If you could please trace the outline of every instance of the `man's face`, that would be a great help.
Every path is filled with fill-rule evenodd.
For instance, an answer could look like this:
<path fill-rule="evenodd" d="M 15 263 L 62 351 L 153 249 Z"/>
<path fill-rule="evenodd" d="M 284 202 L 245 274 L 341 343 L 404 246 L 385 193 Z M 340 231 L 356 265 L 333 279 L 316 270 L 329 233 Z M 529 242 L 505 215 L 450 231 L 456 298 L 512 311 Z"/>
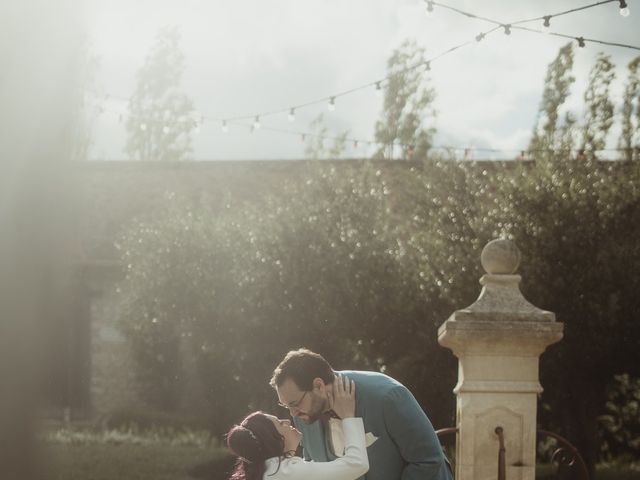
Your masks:
<path fill-rule="evenodd" d="M 328 402 L 327 398 L 328 390 L 322 379 L 318 378 L 314 379 L 312 391 L 304 391 L 299 388 L 292 379 L 288 378 L 280 386 L 276 387 L 280 405 L 288 409 L 292 416 L 297 417 L 308 424 L 315 422 L 328 407 Z"/>

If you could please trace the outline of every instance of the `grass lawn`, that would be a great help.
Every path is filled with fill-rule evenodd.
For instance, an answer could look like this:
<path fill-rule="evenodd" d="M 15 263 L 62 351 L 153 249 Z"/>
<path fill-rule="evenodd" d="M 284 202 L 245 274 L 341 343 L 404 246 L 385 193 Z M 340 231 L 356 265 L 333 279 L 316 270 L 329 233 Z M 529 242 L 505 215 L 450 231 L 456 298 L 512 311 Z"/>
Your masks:
<path fill-rule="evenodd" d="M 633 469 L 629 466 L 621 466 L 599 465 L 596 468 L 595 478 L 590 480 L 640 480 L 640 470 Z M 566 477 L 561 477 L 556 474 L 556 468 L 546 464 L 544 465 L 539 465 L 536 469 L 536 479 L 541 480 L 552 480 L 560 478 L 568 478 Z M 569 478 L 578 478 L 576 475 Z"/>
<path fill-rule="evenodd" d="M 54 480 L 195 480 L 186 473 L 193 466 L 221 458 L 225 454 L 221 451 L 209 450 L 194 446 L 115 444 L 51 444 L 46 446 L 48 478 Z M 208 478 L 226 478 L 223 471 Z"/>
<path fill-rule="evenodd" d="M 198 478 L 204 480 L 228 480 L 229 461 L 225 450 L 218 447 L 207 448 L 197 445 L 145 444 L 128 443 L 51 443 L 46 445 L 47 466 L 48 478 L 52 480 L 196 480 L 187 472 L 198 464 L 202 473 Z M 640 471 L 624 466 L 599 465 L 594 480 L 640 480 Z M 556 478 L 555 469 L 548 465 L 540 465 L 537 470 L 537 478 L 541 480 L 550 480 Z"/>
<path fill-rule="evenodd" d="M 630 467 L 618 466 L 615 467 L 611 466 L 597 466 L 596 471 L 595 480 L 640 480 L 640 469 L 631 469 Z"/>

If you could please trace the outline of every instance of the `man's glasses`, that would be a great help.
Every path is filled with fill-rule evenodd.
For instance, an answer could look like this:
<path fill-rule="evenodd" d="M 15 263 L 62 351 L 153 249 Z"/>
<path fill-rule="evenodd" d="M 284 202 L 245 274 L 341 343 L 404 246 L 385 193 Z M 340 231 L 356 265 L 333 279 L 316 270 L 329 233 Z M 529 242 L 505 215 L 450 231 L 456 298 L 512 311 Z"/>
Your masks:
<path fill-rule="evenodd" d="M 301 397 L 296 401 L 289 403 L 291 404 L 286 404 L 279 402 L 278 401 L 278 405 L 282 407 L 290 410 L 293 409 L 298 409 L 300 404 L 304 399 L 308 392 L 309 391 L 305 391 Z"/>

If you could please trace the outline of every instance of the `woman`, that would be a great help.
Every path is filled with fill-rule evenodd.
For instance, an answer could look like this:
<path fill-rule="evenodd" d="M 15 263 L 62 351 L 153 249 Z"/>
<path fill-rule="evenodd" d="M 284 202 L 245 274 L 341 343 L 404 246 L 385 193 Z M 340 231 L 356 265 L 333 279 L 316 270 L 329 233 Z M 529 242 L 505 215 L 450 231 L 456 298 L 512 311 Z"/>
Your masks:
<path fill-rule="evenodd" d="M 365 443 L 365 434 L 362 418 L 355 418 L 355 383 L 347 378 L 338 376 L 334 383 L 331 409 L 341 418 L 344 436 L 345 455 L 330 462 L 308 462 L 294 455 L 302 437 L 301 433 L 291 425 L 290 420 L 283 420 L 262 412 L 253 412 L 239 425 L 234 426 L 227 435 L 227 443 L 232 452 L 238 456 L 238 461 L 230 480 L 354 480 L 367 472 L 369 467 Z"/>

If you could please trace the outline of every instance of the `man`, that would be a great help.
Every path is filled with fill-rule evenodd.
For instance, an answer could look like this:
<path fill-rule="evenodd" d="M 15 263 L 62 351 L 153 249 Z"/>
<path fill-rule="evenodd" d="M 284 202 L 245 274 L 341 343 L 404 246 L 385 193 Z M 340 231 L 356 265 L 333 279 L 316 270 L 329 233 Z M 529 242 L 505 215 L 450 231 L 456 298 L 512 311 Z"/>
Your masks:
<path fill-rule="evenodd" d="M 343 447 L 339 422 L 332 418 L 331 405 L 331 394 L 336 374 L 344 375 L 355 382 L 356 396 L 356 416 L 363 418 L 365 428 L 370 469 L 363 479 L 372 480 L 452 480 L 451 470 L 430 421 L 408 389 L 394 379 L 378 372 L 347 371 L 335 372 L 323 356 L 306 349 L 299 349 L 288 353 L 274 371 L 270 384 L 277 390 L 280 405 L 289 409 L 296 427 L 303 433 L 302 443 L 304 457 L 308 460 L 327 462 L 343 455 Z"/>

